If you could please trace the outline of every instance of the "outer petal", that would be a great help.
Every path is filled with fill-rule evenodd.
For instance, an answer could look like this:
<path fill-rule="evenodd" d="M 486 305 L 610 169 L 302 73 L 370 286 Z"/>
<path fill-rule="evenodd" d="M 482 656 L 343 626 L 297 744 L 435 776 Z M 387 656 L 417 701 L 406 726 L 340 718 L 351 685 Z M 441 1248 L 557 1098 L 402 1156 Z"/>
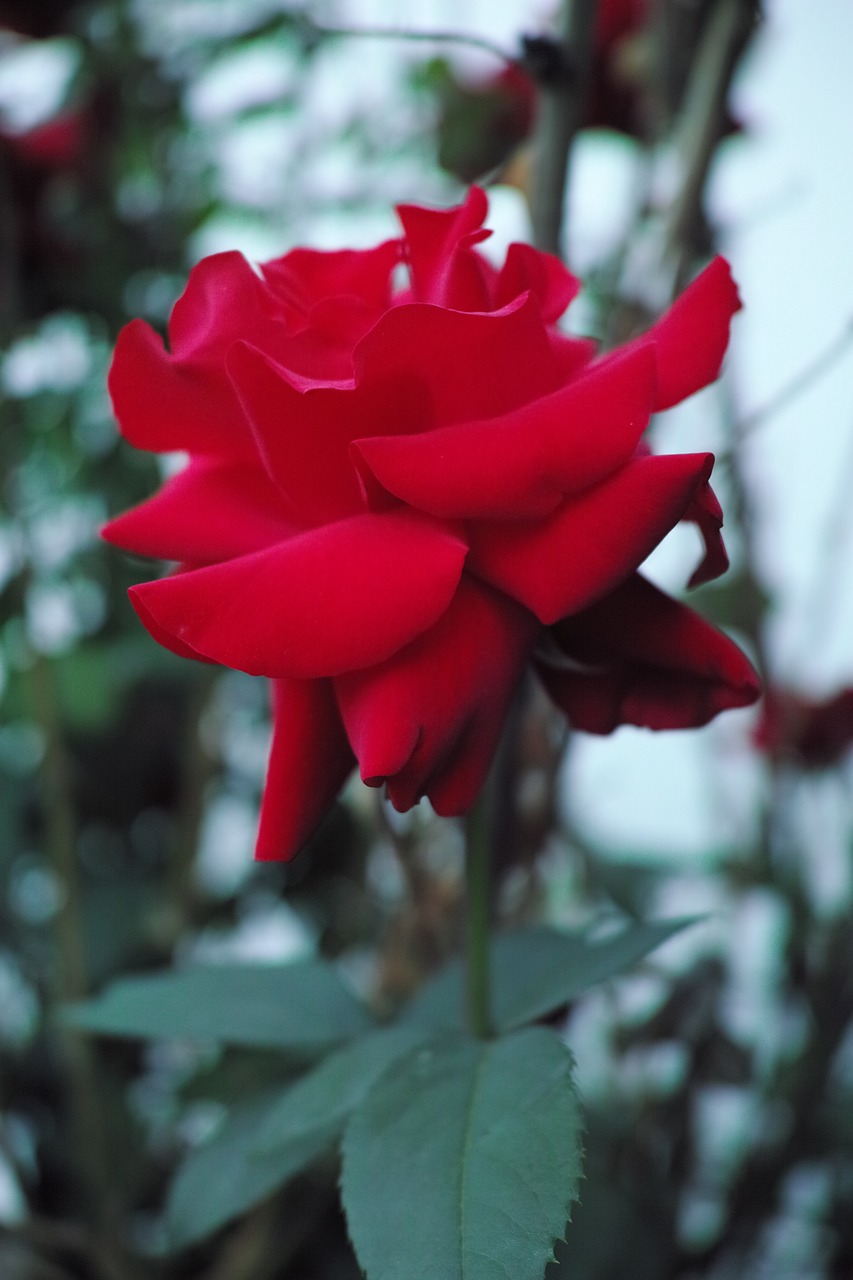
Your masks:
<path fill-rule="evenodd" d="M 530 608 L 546 625 L 585 608 L 612 590 L 634 571 L 684 514 L 712 471 L 713 454 L 637 457 L 608 480 L 576 499 L 569 498 L 551 519 L 530 527 L 507 523 L 471 524 L 468 569 Z"/>
<path fill-rule="evenodd" d="M 658 353 L 658 410 L 669 408 L 712 382 L 718 377 L 728 342 L 731 318 L 742 306 L 728 263 L 718 256 L 686 289 L 646 336 L 655 340 Z"/>
<path fill-rule="evenodd" d="M 598 366 L 560 390 L 498 418 L 462 423 L 420 435 L 378 437 L 355 442 L 354 451 L 384 488 L 407 503 L 438 516 L 454 518 L 533 519 L 551 515 L 564 496 L 592 487 L 629 461 L 650 418 L 655 395 L 655 358 L 653 346 L 647 343 Z"/>
<path fill-rule="evenodd" d="M 438 425 L 505 414 L 555 390 L 560 383 L 560 366 L 531 294 L 526 296 L 503 310 L 485 314 L 470 314 L 422 304 L 400 305 L 387 312 L 355 350 L 354 363 L 357 381 L 377 382 L 403 374 L 420 380 L 430 390 Z"/>
<path fill-rule="evenodd" d="M 722 575 L 728 569 L 729 560 L 721 535 L 723 520 L 723 512 L 710 484 L 706 483 L 697 490 L 697 494 L 687 510 L 684 518 L 695 523 L 698 527 L 704 543 L 705 550 L 703 558 L 689 580 L 688 587 L 695 587 Z"/>
<path fill-rule="evenodd" d="M 557 624 L 552 633 L 558 662 L 540 661 L 536 667 L 548 691 L 576 728 L 604 735 L 625 722 L 658 730 L 701 726 L 725 709 L 748 705 L 758 698 L 761 684 L 749 661 L 732 641 L 689 609 L 664 594 L 638 574 L 590 608 Z"/>
<path fill-rule="evenodd" d="M 201 566 L 248 554 L 299 532 L 286 515 L 281 495 L 259 466 L 204 459 L 191 462 L 183 471 L 170 479 L 154 497 L 107 523 L 101 534 L 106 540 L 136 554 Z"/>
<path fill-rule="evenodd" d="M 239 337 L 250 339 L 263 335 L 275 347 L 286 335 L 288 330 L 279 300 L 268 287 L 260 275 L 239 252 L 231 251 L 206 257 L 192 269 L 185 291 L 175 304 L 169 322 L 169 341 L 173 355 L 180 360 L 201 358 L 213 364 L 220 361 L 231 343 Z"/>
<path fill-rule="evenodd" d="M 396 430 L 425 431 L 431 424 L 431 402 L 421 385 L 400 374 L 389 376 L 378 383 L 296 390 L 283 370 L 257 350 L 239 342 L 228 356 L 228 369 L 254 431 L 258 449 L 268 474 L 288 500 L 290 507 L 311 524 L 342 518 L 363 509 L 363 499 L 357 474 L 349 455 L 349 444 L 357 435 L 389 423 Z"/>
<path fill-rule="evenodd" d="M 315 529 L 247 556 L 131 588 L 130 597 L 141 618 L 158 639 L 165 631 L 203 656 L 249 674 L 306 679 L 336 674 L 382 662 L 433 624 L 449 605 L 459 580 L 466 551 L 464 543 L 426 519 L 405 511 L 386 515 L 364 515 Z"/>
<path fill-rule="evenodd" d="M 387 781 L 389 799 L 403 812 L 427 794 L 441 815 L 459 814 L 470 808 L 480 790 L 499 739 L 509 704 L 539 628 L 530 613 L 464 576 L 451 607 L 435 626 L 378 668 L 339 677 L 335 682 L 342 715 L 365 782 L 376 787 Z"/>
<path fill-rule="evenodd" d="M 472 186 L 463 205 L 447 210 L 432 209 L 409 205 L 399 206 L 397 211 L 406 234 L 405 244 L 412 281 L 413 300 L 469 312 L 485 312 L 493 308 L 491 287 L 495 272 L 489 263 L 474 251 L 474 245 L 490 235 L 490 231 L 480 229 L 488 211 L 488 200 L 480 188 Z"/>
<path fill-rule="evenodd" d="M 250 433 L 243 419 L 239 404 L 220 374 L 177 361 L 166 351 L 159 336 L 142 320 L 134 320 L 122 330 L 117 341 L 108 380 L 114 410 L 123 435 L 133 447 L 159 452 L 185 450 L 197 454 L 226 454 L 250 458 L 253 447 Z"/>
<path fill-rule="evenodd" d="M 290 860 L 308 839 L 324 815 L 355 763 L 339 714 L 330 681 L 277 680 L 273 685 L 273 736 L 262 804 L 255 857 L 260 860 Z"/>
<path fill-rule="evenodd" d="M 170 354 L 157 334 L 144 321 L 134 321 L 119 334 L 109 378 L 109 390 L 124 437 L 134 446 L 155 451 L 186 450 L 194 454 L 252 456 L 252 438 L 224 369 L 225 353 L 238 337 L 283 354 L 289 337 L 282 304 L 240 253 L 230 252 L 207 257 L 192 270 L 186 290 L 175 305 L 169 323 Z"/>

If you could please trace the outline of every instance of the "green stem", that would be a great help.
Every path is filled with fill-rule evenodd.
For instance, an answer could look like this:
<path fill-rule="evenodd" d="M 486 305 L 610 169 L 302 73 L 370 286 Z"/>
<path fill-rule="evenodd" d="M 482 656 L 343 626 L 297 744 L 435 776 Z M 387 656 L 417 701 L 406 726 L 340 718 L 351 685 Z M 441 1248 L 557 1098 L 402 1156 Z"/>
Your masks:
<path fill-rule="evenodd" d="M 300 16 L 297 20 L 297 26 L 315 38 L 333 37 L 401 40 L 411 42 L 443 43 L 472 48 L 488 53 L 508 65 L 516 65 L 519 60 L 487 37 L 442 29 L 422 30 L 397 26 L 368 25 L 360 26 L 334 25 L 318 22 L 306 16 Z"/>
<path fill-rule="evenodd" d="M 570 152 L 574 138 L 582 123 L 591 61 L 597 4 L 597 0 L 563 0 L 559 16 L 558 39 L 564 68 L 551 81 L 538 83 L 536 126 L 534 136 L 534 158 L 532 204 L 533 239 L 537 248 L 561 256 L 564 248 L 563 239 L 564 204 Z"/>
<path fill-rule="evenodd" d="M 479 1038 L 485 1039 L 491 1036 L 489 923 L 490 911 L 489 876 L 489 812 L 487 795 L 484 791 L 466 819 L 467 963 L 469 1022 L 472 1033 Z"/>

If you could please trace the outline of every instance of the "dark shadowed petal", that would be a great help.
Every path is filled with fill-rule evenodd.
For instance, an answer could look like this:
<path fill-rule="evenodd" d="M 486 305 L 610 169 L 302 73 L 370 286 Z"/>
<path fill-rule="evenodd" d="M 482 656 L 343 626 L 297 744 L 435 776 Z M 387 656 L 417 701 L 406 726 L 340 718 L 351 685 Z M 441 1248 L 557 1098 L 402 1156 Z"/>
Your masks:
<path fill-rule="evenodd" d="M 193 565 L 203 565 L 251 553 L 273 543 L 277 543 L 299 531 L 293 520 L 287 517 L 281 495 L 259 466 L 206 459 L 192 461 L 183 471 L 171 478 L 153 498 L 108 522 L 101 532 L 106 540 L 133 553 Z"/>
<path fill-rule="evenodd" d="M 516 686 L 539 629 L 534 617 L 505 598 L 464 576 L 451 606 L 435 626 L 385 663 L 370 670 L 344 675 L 335 681 L 341 712 L 365 782 L 376 787 L 387 781 L 389 799 L 403 812 L 426 794 L 442 815 L 464 813 L 473 803 L 485 778 Z"/>
<path fill-rule="evenodd" d="M 255 857 L 260 860 L 289 860 L 295 855 L 317 827 L 355 763 L 329 681 L 276 680 L 273 684 L 273 735 L 262 803 Z"/>
<path fill-rule="evenodd" d="M 408 205 L 399 205 L 397 211 L 405 232 L 405 253 L 412 279 L 412 296 L 415 301 L 468 312 L 483 312 L 493 310 L 492 291 L 495 271 L 474 249 L 475 245 L 490 235 L 490 231 L 481 229 L 488 210 L 487 197 L 479 187 L 471 187 L 463 205 L 444 210 Z"/>
<path fill-rule="evenodd" d="M 700 563 L 691 576 L 688 585 L 693 588 L 720 576 L 729 568 L 729 560 L 721 535 L 723 520 L 722 509 L 710 485 L 706 483 L 698 488 L 695 498 L 685 513 L 684 519 L 696 524 L 702 537 L 704 545 L 704 554 Z"/>
<path fill-rule="evenodd" d="M 378 482 L 398 498 L 433 515 L 455 518 L 532 519 L 551 515 L 566 494 L 576 493 L 595 485 L 629 461 L 650 418 L 655 392 L 655 354 L 649 343 L 596 366 L 564 388 L 501 417 L 457 424 L 420 435 L 396 435 L 356 441 L 354 450 Z"/>
<path fill-rule="evenodd" d="M 515 409 L 558 388 L 560 368 L 534 300 L 528 295 L 500 312 L 476 315 L 419 304 L 400 305 L 387 312 L 356 348 L 354 361 L 357 381 L 378 382 L 403 373 L 430 386 L 437 425 L 499 415 Z"/>
<path fill-rule="evenodd" d="M 718 377 L 728 342 L 731 318 L 742 306 L 727 261 L 718 256 L 687 288 L 644 338 L 654 338 L 658 353 L 658 410 L 669 408 L 712 382 Z"/>
<path fill-rule="evenodd" d="M 363 515 L 318 528 L 250 555 L 135 587 L 129 594 L 142 620 L 216 662 L 251 674 L 311 679 L 382 662 L 438 620 L 453 599 L 467 549 L 459 538 L 411 512 L 394 512 L 387 515 Z"/>
<path fill-rule="evenodd" d="M 349 455 L 349 443 L 360 434 L 390 427 L 396 430 L 425 431 L 431 423 L 431 404 L 422 387 L 400 374 L 390 375 L 378 383 L 332 388 L 324 387 L 295 390 L 287 374 L 262 353 L 244 344 L 235 344 L 228 358 L 228 370 L 255 434 L 258 451 L 268 473 L 289 502 L 293 510 L 311 524 L 337 519 L 363 510 L 364 503 L 358 476 Z"/>
<path fill-rule="evenodd" d="M 609 592 L 634 571 L 682 517 L 710 473 L 714 461 L 711 454 L 637 457 L 606 481 L 577 498 L 568 498 L 551 518 L 530 526 L 503 523 L 471 522 L 468 569 L 530 608 L 546 625 L 586 607 Z"/>
<path fill-rule="evenodd" d="M 659 730 L 702 726 L 723 710 L 749 705 L 759 697 L 760 681 L 750 663 L 733 642 L 687 607 L 667 596 L 638 574 L 633 576 L 604 599 L 552 628 L 553 648 L 536 667 L 552 699 L 563 709 L 574 727 L 602 735 L 625 723 Z"/>

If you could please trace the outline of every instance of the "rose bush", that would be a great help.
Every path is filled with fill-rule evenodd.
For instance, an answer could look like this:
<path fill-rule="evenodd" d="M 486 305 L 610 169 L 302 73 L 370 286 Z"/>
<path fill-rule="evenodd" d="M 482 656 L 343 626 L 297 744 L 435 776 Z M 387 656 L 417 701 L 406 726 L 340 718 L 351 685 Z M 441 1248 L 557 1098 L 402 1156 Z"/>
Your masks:
<path fill-rule="evenodd" d="M 624 722 L 656 728 L 702 725 L 723 709 L 753 702 L 759 687 L 751 665 L 730 640 L 636 573 L 642 561 L 679 520 L 695 523 L 705 550 L 691 583 L 703 582 L 726 569 L 719 507 L 710 487 L 711 453 L 653 457 L 642 437 L 651 418 L 717 377 L 739 300 L 726 263 L 717 258 L 644 336 L 600 358 L 591 342 L 566 335 L 556 324 L 579 287 L 558 260 L 518 243 L 498 271 L 479 254 L 487 199 L 476 187 L 456 210 L 400 209 L 404 236 L 364 251 L 294 251 L 256 271 L 236 252 L 212 256 L 196 266 L 169 322 L 169 350 L 143 321 L 131 322 L 119 337 L 109 381 L 124 438 L 139 449 L 187 452 L 188 463 L 156 496 L 107 525 L 105 537 L 132 552 L 178 562 L 176 573 L 131 589 L 132 602 L 152 637 L 178 654 L 218 663 L 273 680 L 274 730 L 257 847 L 260 858 L 290 858 L 305 841 L 357 761 L 367 785 L 385 785 L 392 804 L 404 811 L 426 794 L 440 815 L 461 814 L 473 804 L 489 767 L 509 704 L 528 662 L 576 728 L 603 734 Z"/>

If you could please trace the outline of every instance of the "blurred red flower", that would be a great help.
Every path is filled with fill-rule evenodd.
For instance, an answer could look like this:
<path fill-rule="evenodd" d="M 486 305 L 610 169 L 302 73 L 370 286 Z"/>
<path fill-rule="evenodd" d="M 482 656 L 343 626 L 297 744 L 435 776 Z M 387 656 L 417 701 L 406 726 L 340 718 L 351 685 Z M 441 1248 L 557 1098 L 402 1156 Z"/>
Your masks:
<path fill-rule="evenodd" d="M 441 111 L 438 123 L 439 160 L 443 167 L 467 183 L 503 165 L 533 130 L 536 107 L 535 79 L 517 64 L 510 64 L 497 74 L 471 82 L 448 70 L 439 85 Z M 645 116 L 644 57 L 641 38 L 652 9 L 652 0 L 605 0 L 598 6 L 586 105 L 583 118 L 583 127 L 605 127 L 636 137 L 647 133 Z"/>
<path fill-rule="evenodd" d="M 853 745 L 853 689 L 845 688 L 826 700 L 815 701 L 788 689 L 772 688 L 767 691 L 762 706 L 762 713 L 754 734 L 756 745 L 772 757 L 796 763 L 807 769 L 826 768 L 838 764 Z"/>
<path fill-rule="evenodd" d="M 717 258 L 643 337 L 599 359 L 591 343 L 565 334 L 555 325 L 579 286 L 557 259 L 516 243 L 498 270 L 478 252 L 487 199 L 476 187 L 461 207 L 445 211 L 401 207 L 404 236 L 364 251 L 294 251 L 256 271 L 236 252 L 201 261 L 171 316 L 168 351 L 147 324 L 136 320 L 120 334 L 110 378 L 114 407 L 125 438 L 140 449 L 188 452 L 190 463 L 153 498 L 107 525 L 106 538 L 134 552 L 180 562 L 180 572 L 132 589 L 133 604 L 154 638 L 176 652 L 273 679 L 275 724 L 257 851 L 261 858 L 290 857 L 307 838 L 356 762 L 367 785 L 386 785 L 392 804 L 404 811 L 426 794 L 440 815 L 460 814 L 472 805 L 483 783 L 517 684 L 529 661 L 576 727 L 602 734 L 625 722 L 657 728 L 702 725 L 723 709 L 753 702 L 759 685 L 749 662 L 729 639 L 636 574 L 639 564 L 678 521 L 694 522 L 704 539 L 704 556 L 691 581 L 701 583 L 726 569 L 721 510 L 709 486 L 711 453 L 652 457 L 642 438 L 652 413 L 673 405 L 717 377 L 739 298 L 726 263 Z M 400 260 L 408 267 L 408 285 L 394 291 Z"/>

